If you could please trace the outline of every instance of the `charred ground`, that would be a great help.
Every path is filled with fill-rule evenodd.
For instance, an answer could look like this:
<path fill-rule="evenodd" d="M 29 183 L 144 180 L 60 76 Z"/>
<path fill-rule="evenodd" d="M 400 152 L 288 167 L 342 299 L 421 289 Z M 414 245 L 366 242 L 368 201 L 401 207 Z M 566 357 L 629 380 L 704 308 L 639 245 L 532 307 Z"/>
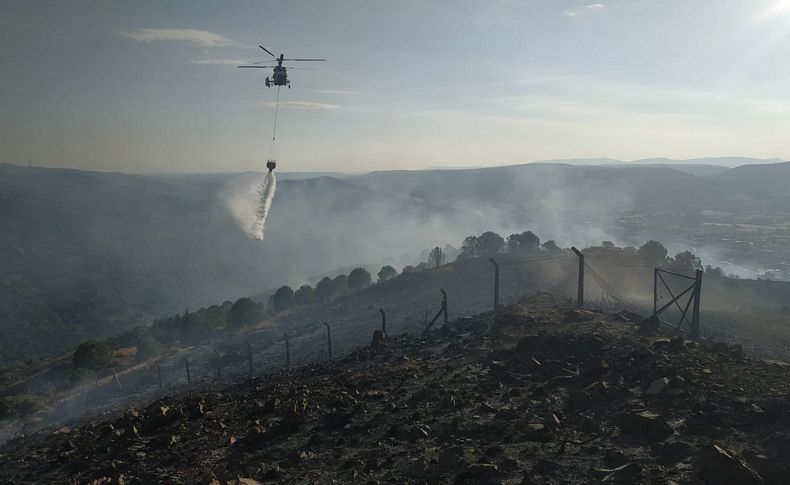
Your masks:
<path fill-rule="evenodd" d="M 14 441 L 2 447 L 0 481 L 11 483 L 60 482 L 71 479 L 76 483 L 248 483 L 273 481 L 291 483 L 591 483 L 786 483 L 790 478 L 790 415 L 788 411 L 789 380 L 784 364 L 745 358 L 739 347 L 639 335 L 639 327 L 618 317 L 598 312 L 574 310 L 552 296 L 541 294 L 504 309 L 495 320 L 490 313 L 454 321 L 426 336 L 397 336 L 354 351 L 338 362 L 303 367 L 277 376 L 254 378 L 215 389 L 164 398 L 105 421 L 74 428 L 64 427 Z"/>

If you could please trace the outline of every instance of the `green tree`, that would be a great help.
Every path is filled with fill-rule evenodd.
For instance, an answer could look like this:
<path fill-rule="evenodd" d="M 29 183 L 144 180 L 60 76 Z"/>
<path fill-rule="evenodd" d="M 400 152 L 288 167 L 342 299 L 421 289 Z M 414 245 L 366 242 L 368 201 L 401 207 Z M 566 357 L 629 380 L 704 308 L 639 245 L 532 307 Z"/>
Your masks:
<path fill-rule="evenodd" d="M 74 367 L 81 368 L 85 368 L 95 370 L 107 367 L 110 363 L 112 357 L 110 347 L 104 342 L 92 339 L 79 345 L 73 355 L 73 361 Z"/>
<path fill-rule="evenodd" d="M 478 256 L 479 248 L 479 238 L 476 236 L 467 236 L 463 241 L 461 245 L 461 252 L 455 260 L 459 261 L 473 258 Z"/>
<path fill-rule="evenodd" d="M 237 300 L 230 308 L 227 319 L 229 325 L 236 327 L 257 323 L 264 319 L 264 308 L 262 304 L 258 303 L 247 297 L 244 297 Z"/>
<path fill-rule="evenodd" d="M 435 247 L 430 251 L 428 259 L 429 259 L 428 263 L 434 267 L 438 267 L 444 265 L 447 261 L 447 257 L 443 249 L 439 247 Z"/>
<path fill-rule="evenodd" d="M 639 248 L 638 252 L 641 264 L 651 267 L 659 266 L 665 264 L 668 252 L 662 243 L 654 240 L 649 240 Z"/>
<path fill-rule="evenodd" d="M 325 277 L 320 280 L 316 286 L 315 291 L 315 299 L 318 301 L 325 301 L 331 298 L 334 294 L 334 282 L 330 277 Z"/>
<path fill-rule="evenodd" d="M 289 286 L 284 285 L 277 289 L 272 298 L 272 305 L 275 311 L 280 312 L 292 307 L 295 302 L 295 297 L 293 289 Z"/>
<path fill-rule="evenodd" d="M 296 305 L 302 306 L 311 304 L 314 300 L 315 292 L 312 286 L 305 284 L 300 287 L 294 294 L 294 298 Z"/>
<path fill-rule="evenodd" d="M 486 231 L 478 237 L 478 254 L 481 256 L 491 256 L 499 252 L 504 247 L 505 243 L 504 239 L 498 234 L 491 231 Z"/>
<path fill-rule="evenodd" d="M 349 290 L 348 279 L 347 275 L 342 274 L 337 276 L 332 280 L 333 286 L 333 295 L 341 295 L 347 293 Z"/>
<path fill-rule="evenodd" d="M 674 258 L 670 258 L 668 265 L 673 269 L 680 271 L 691 273 L 698 269 L 702 269 L 702 264 L 700 258 L 688 250 L 683 252 L 676 254 Z"/>
<path fill-rule="evenodd" d="M 180 326 L 180 340 L 182 343 L 194 345 L 199 343 L 206 339 L 211 332 L 213 328 L 206 319 L 200 312 L 195 312 L 193 313 L 188 313 L 182 320 Z"/>
<path fill-rule="evenodd" d="M 393 266 L 389 265 L 384 265 L 377 274 L 378 280 L 380 282 L 386 281 L 393 278 L 397 275 L 397 271 Z"/>
<path fill-rule="evenodd" d="M 507 251 L 511 253 L 520 253 L 536 251 L 540 248 L 540 238 L 531 231 L 526 231 L 520 234 L 511 234 L 507 240 Z"/>
<path fill-rule="evenodd" d="M 551 254 L 555 254 L 563 251 L 562 250 L 559 246 L 558 246 L 554 240 L 546 240 L 542 245 L 543 250 Z"/>
<path fill-rule="evenodd" d="M 362 268 L 356 268 L 350 272 L 348 276 L 348 284 L 349 288 L 354 289 L 360 289 L 366 287 L 370 285 L 372 280 L 371 275 L 366 269 Z"/>

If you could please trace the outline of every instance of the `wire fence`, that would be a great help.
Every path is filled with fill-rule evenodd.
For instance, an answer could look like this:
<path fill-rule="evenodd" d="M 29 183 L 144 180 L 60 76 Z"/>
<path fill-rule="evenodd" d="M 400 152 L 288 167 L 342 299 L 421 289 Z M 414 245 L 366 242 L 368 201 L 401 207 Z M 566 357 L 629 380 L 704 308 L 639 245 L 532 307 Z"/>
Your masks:
<path fill-rule="evenodd" d="M 374 331 L 383 330 L 382 317 L 386 318 L 386 332 L 392 335 L 401 333 L 420 334 L 431 317 L 445 311 L 445 318 L 454 319 L 495 310 L 495 300 L 502 305 L 513 304 L 527 293 L 545 290 L 567 297 L 569 301 L 579 300 L 578 288 L 582 288 L 584 307 L 612 313 L 627 313 L 632 320 L 650 316 L 659 305 L 667 307 L 663 322 L 681 322 L 671 327 L 674 332 L 688 331 L 689 321 L 682 304 L 670 301 L 677 295 L 672 288 L 690 275 L 668 272 L 665 289 L 657 286 L 652 275 L 654 269 L 594 254 L 584 254 L 581 283 L 579 279 L 579 258 L 571 252 L 564 252 L 542 256 L 497 255 L 493 264 L 482 258 L 427 270 L 418 275 L 405 275 L 340 299 L 324 308 L 318 307 L 299 310 L 281 319 L 280 326 L 256 330 L 243 336 L 219 340 L 200 346 L 179 349 L 159 357 L 155 362 L 102 376 L 93 391 L 114 394 L 160 395 L 206 388 L 244 376 L 280 373 L 299 366 L 327 364 L 370 342 Z M 301 321 L 301 330 L 284 334 L 283 329 Z M 400 300 L 395 304 L 389 294 L 397 290 Z"/>

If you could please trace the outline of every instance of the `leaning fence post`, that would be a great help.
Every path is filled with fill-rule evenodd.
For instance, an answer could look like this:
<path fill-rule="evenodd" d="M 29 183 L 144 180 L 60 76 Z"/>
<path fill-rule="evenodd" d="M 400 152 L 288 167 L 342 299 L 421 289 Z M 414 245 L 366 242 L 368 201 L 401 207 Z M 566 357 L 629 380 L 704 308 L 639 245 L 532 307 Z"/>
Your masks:
<path fill-rule="evenodd" d="M 657 311 L 658 307 L 658 272 L 659 272 L 658 268 L 654 268 L 653 287 L 653 315 L 655 315 Z"/>
<path fill-rule="evenodd" d="M 247 346 L 248 362 L 249 372 L 252 373 L 253 371 L 253 365 L 252 356 L 251 345 L 249 342 L 245 345 Z"/>
<path fill-rule="evenodd" d="M 290 371 L 290 348 L 289 337 L 287 333 L 283 333 L 285 341 L 286 349 L 286 369 Z"/>
<path fill-rule="evenodd" d="M 111 370 L 113 377 L 114 382 L 119 390 L 122 390 L 122 386 L 119 380 L 116 372 L 114 368 L 111 368 Z"/>
<path fill-rule="evenodd" d="M 386 336 L 386 315 L 383 309 L 379 309 L 379 311 L 381 315 L 382 333 Z"/>
<path fill-rule="evenodd" d="M 186 371 L 187 381 L 188 385 L 191 385 L 191 379 L 189 363 L 188 359 L 184 358 L 185 365 Z"/>
<path fill-rule="evenodd" d="M 495 268 L 494 289 L 494 299 L 493 316 L 496 317 L 497 311 L 499 304 L 499 289 L 500 269 L 498 264 L 493 258 L 489 258 L 489 261 L 493 264 Z"/>
<path fill-rule="evenodd" d="M 577 299 L 577 306 L 580 308 L 584 306 L 584 270 L 585 266 L 584 259 L 584 254 L 576 248 L 572 246 L 571 250 L 579 257 L 578 274 Z"/>
<path fill-rule="evenodd" d="M 327 321 L 322 324 L 326 327 L 327 331 L 327 338 L 328 354 L 328 358 L 331 362 L 332 358 L 332 348 L 331 333 L 331 329 Z"/>

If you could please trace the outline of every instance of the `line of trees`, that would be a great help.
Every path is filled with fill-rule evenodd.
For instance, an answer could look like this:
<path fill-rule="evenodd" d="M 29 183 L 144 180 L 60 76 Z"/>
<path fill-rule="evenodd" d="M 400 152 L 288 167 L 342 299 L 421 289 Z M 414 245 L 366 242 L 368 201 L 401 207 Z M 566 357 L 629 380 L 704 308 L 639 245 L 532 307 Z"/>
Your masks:
<path fill-rule="evenodd" d="M 348 275 L 342 274 L 332 278 L 327 276 L 323 278 L 313 287 L 308 284 L 302 285 L 295 292 L 290 286 L 284 285 L 277 289 L 270 299 L 270 308 L 277 312 L 284 311 L 295 306 L 302 306 L 327 301 L 334 297 L 367 287 L 372 283 L 372 277 L 369 271 L 360 267 L 352 270 Z M 397 271 L 391 266 L 387 265 L 381 268 L 378 274 L 379 281 L 385 281 L 397 275 Z"/>
<path fill-rule="evenodd" d="M 487 231 L 477 236 L 473 235 L 466 237 L 461 244 L 461 251 L 455 261 L 459 261 L 479 257 L 489 257 L 501 253 L 526 255 L 533 254 L 555 254 L 563 250 L 552 240 L 548 240 L 542 243 L 539 237 L 530 230 L 509 235 L 506 239 L 492 231 Z"/>
<path fill-rule="evenodd" d="M 185 344 L 195 344 L 204 340 L 218 328 L 237 328 L 258 323 L 265 319 L 264 305 L 244 296 L 234 302 L 226 301 L 219 305 L 214 305 L 191 312 L 187 310 L 182 314 L 155 320 L 151 332 L 154 339 L 160 343 L 167 344 L 179 341 Z"/>

